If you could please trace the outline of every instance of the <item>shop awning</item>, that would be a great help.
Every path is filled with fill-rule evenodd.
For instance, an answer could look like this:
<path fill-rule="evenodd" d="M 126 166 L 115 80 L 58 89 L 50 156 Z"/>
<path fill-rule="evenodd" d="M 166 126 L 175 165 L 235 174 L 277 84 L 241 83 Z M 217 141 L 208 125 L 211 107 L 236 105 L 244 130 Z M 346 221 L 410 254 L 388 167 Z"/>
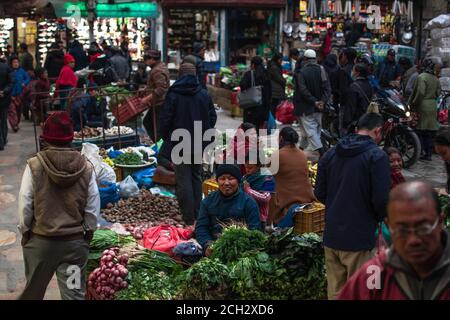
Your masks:
<path fill-rule="evenodd" d="M 98 18 L 121 18 L 130 17 L 153 18 L 157 18 L 159 14 L 158 8 L 156 2 L 131 2 L 129 3 L 118 3 L 114 4 L 98 3 L 96 6 L 95 11 Z M 71 17 L 78 14 L 82 17 L 87 17 L 88 15 L 87 8 L 85 2 L 75 1 L 66 1 L 62 2 L 57 0 L 58 1 L 50 1 L 53 3 L 57 17 Z"/>
<path fill-rule="evenodd" d="M 282 8 L 286 6 L 286 0 L 161 0 L 162 7 L 252 7 L 256 8 L 265 7 L 271 7 Z"/>

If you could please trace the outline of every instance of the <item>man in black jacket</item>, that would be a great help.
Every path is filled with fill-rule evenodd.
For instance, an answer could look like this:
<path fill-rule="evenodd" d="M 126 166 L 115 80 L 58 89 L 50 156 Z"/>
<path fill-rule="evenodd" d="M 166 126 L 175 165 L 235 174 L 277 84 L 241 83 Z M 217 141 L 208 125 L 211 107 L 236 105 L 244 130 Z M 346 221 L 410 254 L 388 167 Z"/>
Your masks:
<path fill-rule="evenodd" d="M 381 115 L 374 113 L 369 113 L 362 116 L 357 125 L 357 133 L 347 135 L 324 155 L 319 162 L 315 191 L 315 195 L 319 201 L 326 205 L 326 213 L 324 239 L 328 286 L 328 299 L 335 299 L 340 290 L 355 271 L 372 257 L 373 250 L 375 246 L 375 235 L 377 224 L 382 221 L 386 214 L 386 208 L 390 186 L 390 169 L 388 156 L 378 146 L 382 138 L 382 128 L 384 121 Z"/>
<path fill-rule="evenodd" d="M 31 77 L 31 75 L 34 70 L 34 63 L 33 56 L 28 52 L 28 48 L 27 44 L 23 43 L 21 43 L 19 48 L 20 56 L 20 67 L 22 67 Z"/>
<path fill-rule="evenodd" d="M 54 79 L 58 78 L 61 70 L 64 65 L 64 51 L 60 49 L 60 48 L 57 42 L 56 42 L 51 45 L 51 46 L 47 54 L 46 59 L 44 64 L 44 68 L 47 70 L 49 78 L 55 81 L 57 81 Z"/>
<path fill-rule="evenodd" d="M 295 111 L 295 115 L 299 117 L 299 127 L 301 132 L 302 138 L 300 145 L 304 150 L 308 147 L 313 151 L 318 151 L 321 157 L 324 151 L 321 141 L 322 112 L 331 94 L 331 90 L 327 74 L 324 68 L 316 63 L 316 52 L 310 49 L 305 51 L 304 58 L 305 62 L 301 69 L 295 76 L 296 92 L 294 100 Z"/>
<path fill-rule="evenodd" d="M 206 131 L 214 128 L 217 118 L 213 102 L 207 91 L 200 84 L 196 76 L 196 69 L 194 65 L 187 63 L 182 63 L 179 70 L 179 79 L 170 87 L 161 110 L 160 121 L 160 135 L 165 143 L 172 144 L 173 152 L 167 150 L 167 154 L 171 154 L 171 162 L 175 164 L 176 184 L 176 192 L 184 222 L 188 225 L 193 225 L 197 217 L 202 195 L 202 189 L 201 172 L 204 148 L 211 142 L 203 141 L 203 136 Z"/>
<path fill-rule="evenodd" d="M 366 113 L 368 107 L 371 101 L 373 94 L 373 90 L 368 79 L 368 68 L 363 64 L 356 64 L 353 69 L 352 76 L 353 82 L 350 86 L 349 90 L 344 94 L 344 104 L 342 105 L 341 112 L 343 112 L 342 133 L 345 134 L 351 125 L 356 125 L 356 123 L 363 114 Z"/>
<path fill-rule="evenodd" d="M 11 77 L 11 71 L 6 63 L 0 63 L 0 151 L 5 149 L 4 148 L 7 143 L 7 137 L 8 131 L 7 118 L 8 108 L 10 104 L 10 93 L 12 89 L 13 81 Z"/>

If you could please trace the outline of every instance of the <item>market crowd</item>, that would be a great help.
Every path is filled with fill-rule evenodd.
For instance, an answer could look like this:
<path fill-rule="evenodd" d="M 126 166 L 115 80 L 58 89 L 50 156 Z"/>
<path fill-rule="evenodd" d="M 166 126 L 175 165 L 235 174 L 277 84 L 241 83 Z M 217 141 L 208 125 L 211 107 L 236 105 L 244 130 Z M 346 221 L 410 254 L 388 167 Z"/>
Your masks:
<path fill-rule="evenodd" d="M 438 127 L 435 100 L 440 93 L 433 62 L 426 58 L 418 68 L 403 59 L 395 63 L 395 50 L 388 51 L 386 59 L 376 67 L 370 55 L 359 56 L 352 47 L 320 58 L 313 49 L 301 53 L 295 49 L 290 52 L 294 82 L 294 110 L 300 134 L 290 126 L 283 127 L 278 135 L 279 149 L 272 154 L 251 159 L 252 152 L 261 148 L 260 130 L 270 127 L 270 118 L 284 99 L 286 82 L 282 72 L 282 54 L 275 53 L 269 61 L 257 56 L 251 59 L 250 70 L 244 74 L 240 84 L 242 94 L 255 86 L 260 88 L 260 99 L 256 105 L 245 109 L 243 122 L 221 156 L 227 162 L 214 167 L 218 189 L 202 199 L 202 163 L 175 163 L 171 153 L 178 144 L 170 139 L 177 128 L 189 131 L 194 146 L 194 122 L 201 122 L 203 132 L 216 126 L 217 116 L 212 99 L 207 90 L 204 62 L 205 45 L 196 43 L 192 54 L 186 56 L 180 66 L 177 80 L 170 86 L 170 75 L 159 50 L 147 49 L 144 56 L 144 64 L 152 69 L 147 75 L 143 68 L 136 75 L 136 82 L 147 87 L 150 93 L 139 100 L 149 109 L 142 123 L 154 143 L 162 138 L 164 142 L 160 150 L 159 163 L 176 176 L 176 193 L 184 223 L 192 227 L 205 256 L 211 256 L 211 244 L 220 236 L 224 222 L 241 221 L 250 229 L 266 232 L 293 226 L 295 214 L 300 205 L 320 201 L 326 209 L 323 239 L 329 299 L 450 299 L 450 248 L 436 192 L 427 182 L 406 182 L 401 173 L 403 164 L 401 152 L 392 148 L 384 150 L 379 148 L 382 138 L 383 117 L 369 107 L 377 90 L 397 86 L 418 116 L 417 131 L 420 135 L 424 160 L 430 160 L 433 149 L 450 165 L 450 132 L 436 134 Z M 75 40 L 66 54 L 58 43 L 54 44 L 43 69 L 33 70 L 24 45 L 18 58 L 11 52 L 5 53 L 5 62 L 0 63 L 1 124 L 0 149 L 7 143 L 7 118 L 13 131 L 19 130 L 20 117 L 24 111 L 26 92 L 33 81 L 44 92 L 50 90 L 49 78 L 56 78 L 56 91 L 60 99 L 58 110 L 45 119 L 42 110 L 43 138 L 48 147 L 27 161 L 19 198 L 19 213 L 27 283 L 21 299 L 42 299 L 49 282 L 55 272 L 61 284 L 68 278 L 63 269 L 69 264 L 77 264 L 85 271 L 89 247 L 100 211 L 100 198 L 92 165 L 70 147 L 74 132 L 90 121 L 99 121 L 95 103 L 96 87 L 112 82 L 130 82 L 130 61 L 125 44 L 120 47 L 100 46 L 93 43 L 87 54 Z M 322 115 L 331 104 L 337 110 L 340 139 L 336 146 L 325 151 L 321 138 Z M 382 288 L 375 290 L 367 287 L 367 266 L 376 265 L 382 268 Z M 316 186 L 311 185 L 305 149 L 316 152 L 320 158 Z M 82 275 L 82 288 L 75 291 L 60 286 L 63 299 L 83 299 L 86 280 Z M 65 105 L 72 88 L 89 88 L 71 107 Z M 99 75 L 90 75 L 87 83 L 78 78 L 75 72 L 86 68 L 104 71 Z M 267 172 L 264 163 L 278 161 L 278 172 Z M 49 97 L 36 95 L 33 107 Z M 192 160 L 197 156 L 193 149 L 185 151 Z M 381 239 L 390 246 L 385 251 Z M 243 155 L 243 164 L 235 161 Z"/>

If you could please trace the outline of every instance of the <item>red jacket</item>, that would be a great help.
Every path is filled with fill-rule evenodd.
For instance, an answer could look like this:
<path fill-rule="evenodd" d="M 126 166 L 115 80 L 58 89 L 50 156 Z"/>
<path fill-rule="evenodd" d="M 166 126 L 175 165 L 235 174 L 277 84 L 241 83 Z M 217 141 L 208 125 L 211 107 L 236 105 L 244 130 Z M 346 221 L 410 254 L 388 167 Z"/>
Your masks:
<path fill-rule="evenodd" d="M 60 74 L 56 82 L 57 89 L 58 87 L 62 85 L 69 85 L 76 89 L 77 85 L 78 79 L 72 68 L 67 65 L 65 65 L 61 70 Z"/>
<path fill-rule="evenodd" d="M 387 263 L 388 257 L 388 250 L 385 250 L 362 266 L 348 281 L 338 296 L 338 300 L 411 300 L 412 293 L 404 287 L 401 287 L 395 276 L 397 272 L 402 272 L 402 270 L 398 269 Z M 437 277 L 440 279 L 433 278 L 438 281 L 438 285 L 434 287 L 435 300 L 450 300 L 450 280 L 449 276 L 450 270 L 450 262 L 449 253 L 450 247 L 447 240 L 446 248 L 444 250 L 444 257 L 440 263 L 442 264 L 438 272 L 432 272 L 428 278 Z M 381 289 L 368 289 L 368 282 L 373 285 L 374 273 L 373 269 L 379 267 L 381 277 L 380 278 Z"/>

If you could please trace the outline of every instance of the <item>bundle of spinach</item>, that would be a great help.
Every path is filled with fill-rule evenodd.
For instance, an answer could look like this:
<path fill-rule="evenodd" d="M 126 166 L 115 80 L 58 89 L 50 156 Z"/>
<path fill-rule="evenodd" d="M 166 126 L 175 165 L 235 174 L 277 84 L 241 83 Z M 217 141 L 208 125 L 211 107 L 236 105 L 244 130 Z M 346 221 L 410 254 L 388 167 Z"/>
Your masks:
<path fill-rule="evenodd" d="M 180 276 L 175 280 L 179 287 L 179 291 L 177 296 L 179 299 L 202 300 L 206 300 L 225 299 L 229 297 L 230 293 L 230 271 L 228 267 L 216 259 L 210 259 L 204 258 L 180 274 Z"/>
<path fill-rule="evenodd" d="M 142 164 L 142 160 L 140 156 L 132 152 L 127 152 L 120 154 L 116 159 L 115 157 L 114 162 L 115 164 L 124 165 L 140 165 Z"/>
<path fill-rule="evenodd" d="M 239 258 L 243 257 L 246 253 L 263 249 L 266 246 L 267 238 L 264 234 L 257 230 L 249 230 L 244 226 L 232 225 L 225 228 L 222 234 L 212 245 L 212 258 L 215 258 L 226 264 L 237 261 Z"/>
<path fill-rule="evenodd" d="M 176 293 L 176 287 L 169 276 L 163 272 L 158 272 L 139 270 L 138 271 L 129 273 L 128 276 L 129 284 L 128 288 L 120 291 L 114 300 L 169 300 L 173 299 Z"/>
<path fill-rule="evenodd" d="M 277 260 L 287 270 L 291 285 L 289 292 L 290 298 L 301 299 L 318 299 L 323 298 L 326 294 L 326 279 L 324 255 L 323 247 L 321 238 L 316 234 L 312 233 L 299 235 L 295 235 L 292 228 L 280 234 L 272 234 L 268 241 L 267 251 L 272 258 Z"/>
<path fill-rule="evenodd" d="M 141 251 L 130 259 L 128 266 L 129 271 L 134 272 L 143 271 L 156 273 L 159 272 L 164 272 L 169 275 L 177 275 L 182 271 L 182 267 L 178 264 L 171 258 L 165 253 L 146 249 Z"/>
<path fill-rule="evenodd" d="M 238 299 L 249 300 L 257 299 L 258 300 L 270 300 L 287 299 L 290 286 L 291 286 L 286 270 L 277 260 L 270 258 L 268 254 L 263 252 L 252 253 L 247 256 L 240 259 L 232 266 L 230 274 L 234 298 Z"/>

